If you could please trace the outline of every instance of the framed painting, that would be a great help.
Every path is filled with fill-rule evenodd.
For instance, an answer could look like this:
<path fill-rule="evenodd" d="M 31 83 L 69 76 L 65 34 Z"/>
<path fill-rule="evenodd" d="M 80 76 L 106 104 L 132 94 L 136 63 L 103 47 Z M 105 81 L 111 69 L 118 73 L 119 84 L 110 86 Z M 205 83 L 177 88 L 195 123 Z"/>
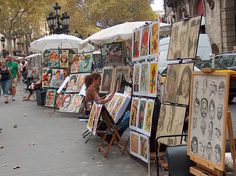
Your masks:
<path fill-rule="evenodd" d="M 223 171 L 225 166 L 225 157 L 226 135 L 227 115 L 228 109 L 229 81 L 230 77 L 228 73 L 214 73 L 206 74 L 199 72 L 193 72 L 192 79 L 191 91 L 190 106 L 189 123 L 188 134 L 188 143 L 187 147 L 191 160 L 201 164 L 210 168 L 215 168 Z"/>
<path fill-rule="evenodd" d="M 141 30 L 141 52 L 140 54 L 142 54 L 139 56 L 143 57 L 144 55 L 144 57 L 149 55 L 149 36 L 150 34 L 149 29 L 149 25 L 146 25 L 142 27 Z"/>
<path fill-rule="evenodd" d="M 141 159 L 146 162 L 148 162 L 150 158 L 150 151 L 149 147 L 150 149 L 149 142 L 149 137 L 148 137 L 144 135 L 140 134 L 139 143 L 139 147 L 140 145 L 139 149 L 140 149 L 139 153 L 140 155 L 140 159 Z"/>
<path fill-rule="evenodd" d="M 93 58 L 93 54 L 91 53 L 85 53 L 84 55 L 83 53 L 83 58 L 81 62 L 80 63 L 80 68 L 79 72 L 82 73 L 91 73 Z"/>
<path fill-rule="evenodd" d="M 149 64 L 147 63 L 143 63 L 142 65 L 141 63 L 140 78 L 139 91 L 139 95 L 147 96 L 146 95 L 148 94 L 149 86 L 149 82 L 150 78 L 149 71 L 150 67 L 149 69 Z"/>
<path fill-rule="evenodd" d="M 157 132 L 156 137 L 167 135 L 182 134 L 183 130 L 184 121 L 185 117 L 186 109 L 185 107 L 176 106 L 172 105 L 168 105 L 162 104 L 161 107 L 159 115 L 158 123 L 157 128 Z M 180 137 L 175 137 L 171 138 L 163 138 L 159 140 L 159 142 L 167 145 L 171 146 L 175 145 L 180 144 L 181 140 Z"/>
<path fill-rule="evenodd" d="M 140 85 L 140 75 L 141 65 L 139 64 L 134 64 L 133 71 L 133 94 L 135 95 L 139 95 L 140 91 L 139 89 Z"/>
<path fill-rule="evenodd" d="M 43 68 L 43 69 L 42 73 L 43 71 L 42 75 L 42 87 L 50 87 L 50 85 L 52 78 L 52 70 L 48 68 Z"/>
<path fill-rule="evenodd" d="M 158 85 L 158 63 L 150 63 L 149 76 L 149 82 L 148 91 L 148 95 L 151 97 L 156 97 L 157 93 Z"/>
<path fill-rule="evenodd" d="M 46 95 L 46 99 L 45 106 L 50 107 L 54 107 L 55 105 L 56 93 L 56 89 L 47 89 Z"/>
<path fill-rule="evenodd" d="M 106 62 L 111 63 L 123 63 L 122 52 L 123 54 L 122 49 L 123 49 L 122 45 L 122 42 L 117 42 L 119 43 L 114 43 L 106 44 L 105 47 L 106 56 L 105 54 L 106 60 Z"/>
<path fill-rule="evenodd" d="M 68 112 L 68 109 L 73 97 L 73 94 L 68 94 L 66 93 L 63 98 L 63 100 L 62 104 L 59 109 L 60 112 Z"/>
<path fill-rule="evenodd" d="M 63 83 L 64 79 L 63 73 L 64 73 L 63 69 L 52 69 L 52 78 L 50 83 L 50 87 L 59 88 L 62 83 Z"/>
<path fill-rule="evenodd" d="M 72 59 L 71 66 L 71 70 L 70 68 L 71 73 L 76 73 L 80 72 L 80 65 L 83 58 L 83 55 L 81 54 L 74 54 Z"/>
<path fill-rule="evenodd" d="M 103 93 L 107 93 L 112 91 L 113 89 L 112 85 L 113 85 L 114 78 L 113 78 L 115 73 L 114 70 L 114 68 L 110 66 L 111 67 L 104 67 L 103 69 L 102 76 L 101 85 L 100 92 Z"/>
<path fill-rule="evenodd" d="M 141 28 L 137 28 L 139 29 L 135 29 L 132 37 L 132 61 L 137 61 L 140 55 L 141 45 Z"/>
<path fill-rule="evenodd" d="M 137 123 L 138 110 L 139 104 L 139 98 L 137 97 L 133 97 L 132 99 L 131 108 L 130 121 L 130 125 L 129 125 L 131 129 L 136 129 Z"/>
<path fill-rule="evenodd" d="M 141 156 L 139 155 L 140 147 L 140 141 L 139 143 L 140 139 L 139 140 L 140 136 L 139 133 L 135 132 L 131 130 L 130 135 L 130 153 L 135 156 L 137 157 Z"/>
<path fill-rule="evenodd" d="M 182 59 L 195 59 L 197 51 L 198 42 L 200 26 L 201 22 L 201 16 L 196 16 L 198 17 L 194 17 L 187 20 L 183 20 L 175 23 L 173 23 L 169 48 L 168 51 L 168 60 L 172 60 L 181 58 Z"/>
<path fill-rule="evenodd" d="M 68 68 L 69 66 L 69 50 L 61 50 L 60 59 L 60 68 Z"/>
<path fill-rule="evenodd" d="M 147 104 L 146 107 L 145 115 L 144 120 L 144 124 L 143 131 L 144 129 L 144 134 L 148 136 L 151 136 L 152 119 L 153 118 L 154 104 L 155 101 L 152 99 L 148 99 L 146 103 Z"/>
<path fill-rule="evenodd" d="M 56 97 L 55 108 L 59 109 L 61 106 L 63 102 L 65 92 L 63 91 L 62 91 L 58 94 L 57 92 Z"/>
<path fill-rule="evenodd" d="M 53 68 L 59 68 L 60 62 L 60 57 L 59 50 L 57 49 L 54 49 L 50 50 L 48 65 L 48 67 Z"/>
<path fill-rule="evenodd" d="M 189 63 L 191 64 L 169 64 L 167 68 L 167 73 L 166 84 L 163 97 L 163 102 L 175 103 L 180 104 L 187 105 L 189 104 L 190 88 L 191 80 L 191 76 L 193 69 L 193 63 Z M 176 87 L 177 84 L 177 89 Z"/>
<path fill-rule="evenodd" d="M 159 21 L 157 22 L 153 22 L 150 26 L 151 30 L 150 28 L 150 56 L 153 57 L 159 57 L 159 34 L 160 28 Z"/>

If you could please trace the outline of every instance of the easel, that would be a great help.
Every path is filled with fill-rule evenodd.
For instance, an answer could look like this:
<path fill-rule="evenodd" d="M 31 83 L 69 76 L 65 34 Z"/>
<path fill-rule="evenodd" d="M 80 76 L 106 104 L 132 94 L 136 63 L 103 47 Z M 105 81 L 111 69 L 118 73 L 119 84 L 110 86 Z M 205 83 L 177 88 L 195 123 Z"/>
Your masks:
<path fill-rule="evenodd" d="M 224 172 L 225 171 L 221 171 L 213 167 L 206 166 L 206 164 L 205 164 L 200 161 L 199 161 L 196 167 L 190 167 L 190 173 L 196 176 L 223 176 Z M 234 142 L 233 131 L 232 125 L 231 112 L 228 112 L 227 115 L 227 126 L 228 134 L 230 142 L 230 147 L 231 157 L 233 161 L 234 167 L 234 176 L 236 173 L 236 168 L 235 164 L 236 156 L 235 146 Z M 197 161 L 197 160 L 191 157 L 189 158 L 192 160 Z"/>

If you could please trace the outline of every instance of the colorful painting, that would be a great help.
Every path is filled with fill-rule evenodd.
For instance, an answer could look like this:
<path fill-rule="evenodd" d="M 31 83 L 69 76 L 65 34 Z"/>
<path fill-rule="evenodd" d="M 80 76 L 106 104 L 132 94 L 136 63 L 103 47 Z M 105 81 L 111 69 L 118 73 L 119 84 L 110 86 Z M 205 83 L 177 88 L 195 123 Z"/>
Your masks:
<path fill-rule="evenodd" d="M 60 68 L 68 68 L 69 66 L 69 50 L 61 50 L 60 61 Z"/>
<path fill-rule="evenodd" d="M 87 129 L 91 132 L 93 131 L 93 125 L 96 112 L 96 105 L 97 104 L 93 103 L 90 113 L 87 125 Z"/>
<path fill-rule="evenodd" d="M 144 127 L 144 122 L 146 107 L 146 99 L 142 98 L 141 97 L 139 104 L 138 112 L 137 121 L 137 125 L 136 127 L 140 129 L 143 129 Z"/>
<path fill-rule="evenodd" d="M 140 149 L 139 144 L 139 137 L 140 139 L 139 133 L 133 132 L 135 131 L 131 131 L 130 134 L 130 153 L 133 155 L 138 157 L 139 155 L 139 149 L 140 151 L 139 147 Z"/>
<path fill-rule="evenodd" d="M 114 95 L 110 101 L 109 102 L 107 106 L 106 107 L 108 112 L 111 113 L 111 112 L 114 108 L 114 106 L 116 103 L 119 97 L 119 95 L 118 94 L 114 94 Z"/>
<path fill-rule="evenodd" d="M 130 122 L 130 128 L 135 127 L 137 126 L 137 122 L 136 124 L 138 112 L 139 98 L 135 97 L 133 97 L 131 105 L 131 109 Z"/>
<path fill-rule="evenodd" d="M 140 38 L 141 34 L 141 30 L 140 28 L 135 30 L 134 31 L 132 41 L 132 61 L 134 61 L 138 60 L 138 58 L 140 55 L 141 42 Z"/>
<path fill-rule="evenodd" d="M 62 104 L 59 109 L 60 112 L 68 112 L 68 110 L 67 110 L 70 104 L 73 97 L 73 94 L 65 94 L 63 98 L 63 100 Z"/>
<path fill-rule="evenodd" d="M 228 102 L 229 80 L 230 76 L 226 73 L 213 73 L 207 74 L 199 72 L 194 72 L 192 79 L 190 106 L 189 122 L 188 135 L 188 153 L 190 156 L 195 158 L 197 163 L 203 161 L 207 166 L 215 168 L 218 170 L 224 170 L 225 163 L 224 163 L 226 139 L 226 129 L 228 114 L 227 116 L 228 108 Z"/>
<path fill-rule="evenodd" d="M 92 68 L 93 56 L 93 54 L 89 53 L 85 53 L 87 54 L 83 54 L 83 58 L 81 62 L 80 63 L 80 73 L 90 73 Z"/>
<path fill-rule="evenodd" d="M 148 56 L 149 54 L 149 33 L 150 35 L 149 30 L 149 25 L 144 26 L 142 27 L 141 38 L 141 56 Z"/>
<path fill-rule="evenodd" d="M 102 104 L 96 104 L 96 110 L 94 119 L 93 128 L 93 135 L 96 135 L 97 126 L 98 126 L 99 119 L 101 112 L 102 108 Z"/>
<path fill-rule="evenodd" d="M 133 73 L 133 93 L 134 95 L 138 95 L 139 93 L 139 89 L 140 85 L 139 87 L 140 83 L 140 64 L 134 64 Z"/>
<path fill-rule="evenodd" d="M 67 112 L 74 113 L 78 113 L 82 104 L 83 98 L 83 97 L 77 94 L 74 94 L 71 99 L 71 101 L 67 109 Z"/>
<path fill-rule="evenodd" d="M 150 42 L 150 53 L 151 57 L 158 57 L 159 55 L 159 29 L 160 25 L 159 27 L 159 22 L 154 22 L 149 26 L 151 27 Z"/>
<path fill-rule="evenodd" d="M 188 105 L 189 103 L 190 89 L 192 70 L 193 72 L 193 63 L 189 63 L 191 64 L 169 64 L 167 69 L 167 73 L 166 84 L 163 97 L 163 101 L 166 102 L 175 103 L 179 104 Z M 176 87 L 177 85 L 177 89 Z"/>
<path fill-rule="evenodd" d="M 101 84 L 100 92 L 103 93 L 107 93 L 112 91 L 113 89 L 112 85 L 113 81 L 113 77 L 115 77 L 112 75 L 116 74 L 112 71 L 114 71 L 114 68 L 112 67 L 104 67 L 103 70 Z"/>
<path fill-rule="evenodd" d="M 46 95 L 46 99 L 45 106 L 50 107 L 54 107 L 55 103 L 56 95 L 56 89 L 47 89 Z"/>
<path fill-rule="evenodd" d="M 154 100 L 150 99 L 148 99 L 147 104 L 146 108 L 147 107 L 145 114 L 144 123 L 144 129 L 143 129 L 146 135 L 151 136 L 151 132 L 152 122 L 154 107 Z"/>
<path fill-rule="evenodd" d="M 70 79 L 67 85 L 66 91 L 67 93 L 72 92 L 80 92 L 81 89 L 84 83 L 85 78 L 87 74 L 71 74 L 70 77 Z"/>
<path fill-rule="evenodd" d="M 48 68 L 43 68 L 42 79 L 42 87 L 50 87 L 50 85 L 52 78 L 52 70 Z"/>
<path fill-rule="evenodd" d="M 138 94 L 146 96 L 148 94 L 149 86 L 148 88 L 149 84 L 149 64 L 145 63 L 141 65 L 140 78 L 140 82 L 139 87 L 140 85 L 139 89 L 140 93 Z"/>
<path fill-rule="evenodd" d="M 158 86 L 157 82 L 158 74 L 158 63 L 152 63 L 150 64 L 149 75 L 149 84 L 148 91 L 148 95 L 152 97 L 156 97 L 157 93 Z"/>
<path fill-rule="evenodd" d="M 64 73 L 63 69 L 52 69 L 52 78 L 50 83 L 50 87 L 59 88 L 62 83 L 64 80 L 64 78 L 63 73 Z"/>
<path fill-rule="evenodd" d="M 115 86 L 115 92 L 119 92 L 121 89 L 121 85 L 123 72 L 122 67 L 116 67 L 115 70 L 115 83 L 114 88 Z"/>
<path fill-rule="evenodd" d="M 82 61 L 83 57 L 83 55 L 81 54 L 76 54 L 74 55 L 73 56 L 71 66 L 71 73 L 76 73 L 80 72 L 80 65 Z"/>
<path fill-rule="evenodd" d="M 157 132 L 156 137 L 162 136 L 165 135 L 172 135 L 177 134 L 181 135 L 183 131 L 184 120 L 185 118 L 186 108 L 184 107 L 176 106 L 172 105 L 168 105 L 162 104 L 161 107 L 158 120 Z M 179 137 L 175 137 L 171 138 L 165 138 L 159 139 L 159 142 L 165 144 L 169 146 L 180 144 L 181 140 L 181 138 Z"/>
<path fill-rule="evenodd" d="M 58 94 L 56 94 L 56 97 L 55 108 L 59 109 L 61 106 L 63 102 L 65 92 L 64 94 L 64 91 L 60 91 L 62 92 Z"/>
<path fill-rule="evenodd" d="M 50 53 L 48 59 L 49 57 L 48 66 L 48 67 L 53 68 L 59 68 L 60 61 L 59 50 L 58 49 L 57 49 L 50 50 Z"/>
<path fill-rule="evenodd" d="M 106 62 L 111 63 L 122 63 L 123 59 L 122 61 L 122 43 L 120 42 L 121 43 L 116 43 L 106 44 L 105 50 L 106 52 Z"/>
<path fill-rule="evenodd" d="M 139 144 L 140 142 L 139 147 L 140 145 L 140 150 L 139 154 L 140 152 L 140 157 L 143 161 L 148 162 L 149 158 L 149 152 L 150 154 L 149 145 L 149 137 L 148 137 L 144 135 L 140 135 L 140 139 Z"/>

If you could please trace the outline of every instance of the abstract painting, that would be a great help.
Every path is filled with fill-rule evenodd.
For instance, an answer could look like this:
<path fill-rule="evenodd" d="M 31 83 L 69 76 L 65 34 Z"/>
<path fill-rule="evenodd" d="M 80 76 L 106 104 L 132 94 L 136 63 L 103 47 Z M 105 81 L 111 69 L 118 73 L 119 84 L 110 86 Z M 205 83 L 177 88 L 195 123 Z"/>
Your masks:
<path fill-rule="evenodd" d="M 93 56 L 93 54 L 91 53 L 85 53 L 87 54 L 83 54 L 83 58 L 80 64 L 80 73 L 90 73 L 92 68 Z"/>
<path fill-rule="evenodd" d="M 141 64 L 140 78 L 139 91 L 140 93 L 138 94 L 145 96 L 148 94 L 149 86 L 148 88 L 149 84 L 149 64 L 147 63 L 143 63 L 145 64 Z"/>
<path fill-rule="evenodd" d="M 191 94 L 189 126 L 188 131 L 189 136 L 188 147 L 188 152 L 190 156 L 194 156 L 198 161 L 203 161 L 210 166 L 211 166 L 220 170 L 223 170 L 225 165 L 224 162 L 226 135 L 226 126 L 228 107 L 229 76 L 227 73 L 212 73 L 208 74 L 196 72 L 194 72 L 193 77 L 191 89 L 192 89 Z"/>
<path fill-rule="evenodd" d="M 140 57 L 141 42 L 140 38 L 141 36 L 141 30 L 140 28 L 135 30 L 134 31 L 132 39 L 132 61 L 134 61 L 138 60 L 139 55 Z"/>
<path fill-rule="evenodd" d="M 158 63 L 150 63 L 149 76 L 149 84 L 148 91 L 148 95 L 152 97 L 156 97 L 157 93 L 157 89 L 158 87 L 157 83 L 158 73 Z"/>
<path fill-rule="evenodd" d="M 55 103 L 56 95 L 56 89 L 47 89 L 46 95 L 46 99 L 45 106 L 50 107 L 54 107 Z"/>
<path fill-rule="evenodd" d="M 140 64 L 134 64 L 133 71 L 133 93 L 134 95 L 138 95 L 140 90 L 139 89 L 140 85 L 139 87 L 140 83 Z"/>
<path fill-rule="evenodd" d="M 154 22 L 149 26 L 151 27 L 150 42 L 150 53 L 151 57 L 158 57 L 159 55 L 159 29 L 160 25 L 159 27 L 159 22 Z"/>
<path fill-rule="evenodd" d="M 60 62 L 59 50 L 57 49 L 54 49 L 50 50 L 50 53 L 48 59 L 49 57 L 48 66 L 48 67 L 53 68 L 59 68 Z"/>
<path fill-rule="evenodd" d="M 149 33 L 150 35 L 149 30 L 149 25 L 145 25 L 147 26 L 143 26 L 141 30 L 141 56 L 148 56 L 149 54 Z"/>
<path fill-rule="evenodd" d="M 59 88 L 62 83 L 64 80 L 64 78 L 63 73 L 64 73 L 63 69 L 52 69 L 52 78 L 50 83 L 50 87 Z"/>
<path fill-rule="evenodd" d="M 69 66 L 69 50 L 61 50 L 60 59 L 60 68 L 68 68 Z"/>
<path fill-rule="evenodd" d="M 113 80 L 113 78 L 115 73 L 114 72 L 114 68 L 112 67 L 104 67 L 103 70 L 101 84 L 100 92 L 103 93 L 107 93 L 112 91 L 113 89 L 112 85 L 113 83 L 114 78 Z"/>
<path fill-rule="evenodd" d="M 83 55 L 81 54 L 77 54 L 73 55 L 71 66 L 71 70 L 70 68 L 71 73 L 76 73 L 80 72 L 80 65 L 83 58 Z"/>
<path fill-rule="evenodd" d="M 183 131 L 184 120 L 185 118 L 186 108 L 184 107 L 176 106 L 172 105 L 168 105 L 162 104 L 161 107 L 158 120 L 157 131 L 156 137 L 162 136 L 165 135 L 172 135 L 177 134 L 181 135 Z M 174 137 L 172 138 L 165 138 L 159 139 L 159 142 L 167 145 L 171 146 L 175 145 L 180 144 L 180 137 Z"/>
<path fill-rule="evenodd" d="M 42 79 L 42 87 L 50 87 L 50 85 L 52 77 L 52 70 L 48 68 L 43 68 Z"/>

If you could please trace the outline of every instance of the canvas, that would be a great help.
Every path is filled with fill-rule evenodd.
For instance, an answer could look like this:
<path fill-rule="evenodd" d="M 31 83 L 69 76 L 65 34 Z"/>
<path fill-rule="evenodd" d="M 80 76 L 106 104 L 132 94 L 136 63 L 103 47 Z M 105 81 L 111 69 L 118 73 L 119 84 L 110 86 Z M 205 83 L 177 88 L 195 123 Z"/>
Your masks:
<path fill-rule="evenodd" d="M 102 106 L 101 104 L 96 104 L 96 110 L 94 119 L 93 128 L 93 135 L 96 135 L 96 132 L 99 120 L 100 114 L 101 114 Z"/>
<path fill-rule="evenodd" d="M 52 78 L 50 83 L 50 87 L 59 88 L 62 83 L 64 80 L 63 71 L 64 73 L 63 69 L 52 69 Z"/>
<path fill-rule="evenodd" d="M 139 93 L 139 89 L 140 85 L 139 87 L 140 83 L 140 64 L 134 64 L 133 71 L 133 93 L 134 95 L 138 95 Z"/>
<path fill-rule="evenodd" d="M 87 128 L 91 133 L 93 129 L 93 125 L 96 112 L 96 105 L 97 104 L 93 103 L 90 113 L 87 125 Z"/>
<path fill-rule="evenodd" d="M 112 71 L 114 71 L 113 67 L 104 67 L 103 70 L 101 84 L 100 92 L 103 93 L 107 93 L 112 91 L 113 87 L 112 88 L 114 74 L 116 74 Z"/>
<path fill-rule="evenodd" d="M 56 94 L 56 97 L 55 108 L 59 109 L 61 106 L 63 102 L 65 92 L 64 94 L 64 91 L 60 92 L 62 93 Z"/>
<path fill-rule="evenodd" d="M 52 70 L 48 68 L 43 68 L 42 79 L 42 87 L 50 87 L 50 85 L 52 77 Z"/>
<path fill-rule="evenodd" d="M 83 97 L 77 94 L 73 94 L 71 100 L 71 101 L 67 109 L 67 112 L 74 113 L 78 113 L 82 104 L 83 98 Z"/>
<path fill-rule="evenodd" d="M 168 60 L 173 60 L 179 58 L 183 59 L 187 59 L 191 58 L 193 59 L 196 57 L 198 41 L 200 27 L 201 21 L 201 15 L 197 17 L 191 18 L 187 20 L 180 21 L 175 23 L 173 23 L 171 35 L 170 44 L 168 51 Z"/>
<path fill-rule="evenodd" d="M 152 122 L 154 107 L 154 100 L 152 99 L 148 99 L 147 102 L 145 115 L 144 120 L 144 127 L 143 129 L 145 134 L 149 136 L 151 136 L 151 132 Z"/>
<path fill-rule="evenodd" d="M 139 104 L 138 111 L 137 122 L 137 126 L 135 126 L 141 130 L 144 128 L 144 120 L 146 108 L 147 101 L 145 100 L 147 99 L 141 98 Z"/>
<path fill-rule="evenodd" d="M 80 64 L 80 73 L 90 73 L 92 68 L 93 56 L 93 54 L 91 53 L 85 53 L 87 54 L 83 54 L 83 58 Z"/>
<path fill-rule="evenodd" d="M 108 112 L 111 113 L 112 109 L 113 110 L 116 103 L 119 97 L 119 94 L 114 94 L 114 95 L 110 101 L 109 102 L 107 106 L 106 107 Z"/>
<path fill-rule="evenodd" d="M 80 65 L 83 58 L 83 55 L 81 54 L 77 54 L 73 55 L 73 56 L 71 64 L 71 73 L 76 73 L 80 72 Z"/>
<path fill-rule="evenodd" d="M 179 104 L 188 105 L 189 103 L 190 88 L 191 80 L 191 76 L 193 69 L 193 63 L 189 63 L 191 64 L 169 64 L 167 69 L 167 73 L 166 84 L 163 97 L 163 101 L 166 102 L 175 103 Z"/>
<path fill-rule="evenodd" d="M 76 84 L 78 80 L 79 74 L 71 74 L 70 77 L 70 79 L 67 85 L 66 92 L 77 92 L 77 84 Z"/>
<path fill-rule="evenodd" d="M 136 121 L 137 121 L 138 110 L 139 102 L 139 98 L 135 97 L 133 97 L 131 105 L 131 109 L 130 122 L 130 127 L 131 129 L 135 129 L 137 125 Z"/>
<path fill-rule="evenodd" d="M 54 107 L 55 103 L 56 95 L 56 90 L 54 89 L 47 89 L 46 95 L 46 99 L 45 106 L 50 107 Z"/>
<path fill-rule="evenodd" d="M 53 68 L 59 68 L 60 61 L 59 50 L 57 49 L 54 49 L 50 50 L 48 65 L 48 67 Z"/>
<path fill-rule="evenodd" d="M 140 77 L 140 81 L 138 82 L 140 82 L 139 87 L 140 85 L 139 89 L 140 93 L 138 94 L 145 96 L 148 94 L 149 86 L 149 64 L 147 63 L 145 63 L 141 65 Z"/>
<path fill-rule="evenodd" d="M 143 161 L 148 162 L 148 161 L 150 157 L 149 154 L 150 156 L 149 143 L 149 138 L 147 136 L 143 135 L 140 134 L 139 147 L 140 145 L 140 150 L 139 154 L 140 152 L 140 157 Z"/>
<path fill-rule="evenodd" d="M 118 43 L 116 43 L 106 44 L 105 50 L 106 52 L 106 62 L 111 63 L 122 63 L 123 59 L 122 61 L 123 57 L 122 59 L 122 43 L 120 42 Z"/>
<path fill-rule="evenodd" d="M 148 91 L 148 95 L 152 97 L 156 97 L 157 93 L 158 86 L 157 82 L 158 74 L 158 63 L 150 63 L 149 76 L 149 82 Z"/>
<path fill-rule="evenodd" d="M 148 56 L 149 54 L 149 33 L 150 35 L 149 30 L 149 25 L 145 25 L 147 26 L 143 26 L 141 30 L 141 56 Z"/>
<path fill-rule="evenodd" d="M 140 149 L 139 144 L 139 137 L 140 139 L 139 133 L 132 131 L 130 133 L 130 153 L 133 155 L 138 157 L 139 155 L 139 149 L 140 151 L 139 147 Z"/>
<path fill-rule="evenodd" d="M 68 68 L 69 66 L 69 50 L 61 50 L 60 59 L 60 68 Z"/>
<path fill-rule="evenodd" d="M 185 107 L 176 106 L 172 105 L 168 105 L 162 104 L 161 107 L 158 120 L 157 132 L 156 137 L 167 135 L 182 134 L 183 130 L 184 121 L 185 117 L 186 109 Z M 174 137 L 172 138 L 165 138 L 159 139 L 159 142 L 164 144 L 172 146 L 175 145 L 180 144 L 180 137 Z"/>
<path fill-rule="evenodd" d="M 122 77 L 123 71 L 122 67 L 116 67 L 115 70 L 115 81 L 114 81 L 115 83 L 114 88 L 115 86 L 115 92 L 119 92 L 121 88 Z"/>
<path fill-rule="evenodd" d="M 159 22 L 154 22 L 149 26 L 151 27 L 150 42 L 150 53 L 151 57 L 158 57 L 159 55 L 159 28 L 160 30 Z"/>
<path fill-rule="evenodd" d="M 59 109 L 60 112 L 68 112 L 69 104 L 70 106 L 73 96 L 73 94 L 65 94 L 63 98 L 63 100 L 62 104 Z"/>
<path fill-rule="evenodd" d="M 134 31 L 132 39 L 132 61 L 138 60 L 138 58 L 140 55 L 141 43 L 140 39 L 141 35 L 141 30 L 140 28 L 135 30 Z"/>
<path fill-rule="evenodd" d="M 229 75 L 226 73 L 219 73 L 203 74 L 194 72 L 193 77 L 191 89 L 192 89 L 190 108 L 190 117 L 188 135 L 189 133 L 188 153 L 192 156 L 201 161 L 203 161 L 209 165 L 220 170 L 224 170 L 224 162 L 226 135 L 226 123 L 228 108 L 228 101 L 229 79 Z"/>

